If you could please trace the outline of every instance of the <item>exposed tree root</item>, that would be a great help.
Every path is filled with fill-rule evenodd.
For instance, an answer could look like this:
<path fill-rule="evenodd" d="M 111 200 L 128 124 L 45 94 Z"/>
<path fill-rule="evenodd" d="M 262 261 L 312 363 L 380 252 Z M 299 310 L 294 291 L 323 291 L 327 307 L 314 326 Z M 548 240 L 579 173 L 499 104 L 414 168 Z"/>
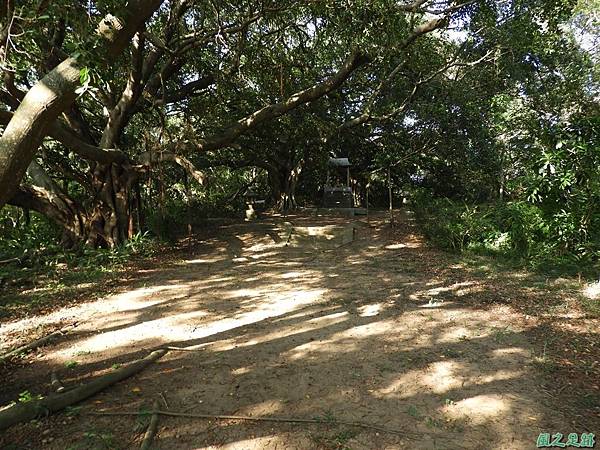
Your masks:
<path fill-rule="evenodd" d="M 169 416 L 174 417 L 225 420 L 239 420 L 261 422 L 298 423 L 328 425 L 341 425 L 373 430 L 385 433 L 400 435 L 415 434 L 423 434 L 421 433 L 414 433 L 406 431 L 386 428 L 362 422 L 343 421 L 300 418 L 272 417 L 261 417 L 230 415 L 220 415 L 191 413 L 168 411 L 159 410 L 147 411 L 147 414 Z M 116 411 L 114 412 L 87 412 L 86 415 L 101 416 L 139 416 L 140 412 L 130 412 Z"/>
<path fill-rule="evenodd" d="M 99 377 L 85 384 L 72 389 L 51 395 L 47 397 L 22 403 L 17 403 L 4 409 L 0 410 L 0 430 L 5 429 L 17 423 L 31 420 L 42 415 L 47 415 L 56 412 L 90 397 L 108 387 L 139 372 L 152 363 L 166 354 L 168 350 L 162 349 L 151 352 L 147 357 L 133 362 L 123 367 L 105 375 Z"/>

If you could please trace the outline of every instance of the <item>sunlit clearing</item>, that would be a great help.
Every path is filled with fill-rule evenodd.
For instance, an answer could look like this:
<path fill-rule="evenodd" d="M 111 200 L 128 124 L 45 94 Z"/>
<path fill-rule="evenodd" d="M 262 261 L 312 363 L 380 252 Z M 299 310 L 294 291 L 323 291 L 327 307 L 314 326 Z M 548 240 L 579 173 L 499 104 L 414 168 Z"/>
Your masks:
<path fill-rule="evenodd" d="M 411 242 L 407 243 L 403 243 L 393 244 L 385 246 L 385 249 L 392 250 L 394 250 L 404 248 L 417 248 L 421 246 L 420 243 L 416 242 Z"/>
<path fill-rule="evenodd" d="M 149 300 L 145 297 L 151 294 L 164 291 L 171 290 L 175 291 L 190 287 L 186 284 L 175 284 L 173 285 L 165 285 L 143 288 L 130 291 L 123 293 L 111 298 L 111 300 L 118 302 L 120 311 L 131 310 L 154 305 L 160 303 L 165 299 L 157 296 L 155 300 Z"/>
<path fill-rule="evenodd" d="M 479 395 L 455 403 L 452 408 L 447 408 L 447 413 L 451 418 L 458 419 L 467 416 L 473 424 L 486 424 L 491 419 L 508 412 L 510 408 L 509 401 L 503 398 L 499 395 Z"/>
<path fill-rule="evenodd" d="M 378 303 L 379 304 L 374 304 L 362 306 L 358 308 L 359 314 L 361 317 L 365 317 L 374 316 L 378 315 L 380 311 L 382 308 L 382 304 Z"/>
<path fill-rule="evenodd" d="M 288 326 L 280 327 L 278 331 L 265 334 L 262 334 L 259 338 L 255 338 L 249 341 L 236 345 L 239 347 L 254 345 L 278 339 L 289 339 L 302 334 L 340 323 L 347 319 L 348 312 L 345 311 L 340 313 L 335 313 L 322 316 L 305 321 L 302 324 L 294 323 Z M 278 319 L 287 321 L 291 319 L 302 317 L 309 315 L 308 313 L 294 314 L 296 315 L 287 316 L 283 319 Z M 218 350 L 229 348 L 225 345 L 220 345 Z M 229 343 L 230 348 L 235 345 L 234 341 Z"/>
<path fill-rule="evenodd" d="M 182 297 L 190 287 L 186 284 L 171 284 L 136 289 L 102 299 L 93 303 L 92 306 L 84 304 L 68 309 L 68 315 L 74 318 L 83 317 L 92 309 L 94 315 L 105 315 L 111 317 L 111 326 L 124 326 L 131 321 L 137 310 L 143 309 Z M 26 318 L 7 324 L 3 324 L 0 328 L 3 336 L 15 330 L 30 326 L 31 318 Z M 43 317 L 44 322 L 51 323 L 64 319 L 65 311 L 60 309 Z M 160 292 L 161 296 L 153 295 Z"/>
<path fill-rule="evenodd" d="M 208 316 L 207 312 L 199 310 L 185 313 L 166 314 L 152 320 L 147 320 L 137 323 L 131 319 L 126 323 L 111 331 L 89 337 L 77 344 L 77 351 L 97 352 L 113 348 L 126 347 L 139 343 L 155 344 L 164 342 L 183 341 L 206 338 L 211 335 L 227 331 L 269 318 L 285 314 L 304 305 L 312 303 L 321 297 L 325 291 L 320 290 L 305 290 L 284 292 L 285 297 L 279 292 L 266 295 L 254 290 L 244 290 L 244 294 L 255 294 L 261 297 L 254 305 L 254 309 L 231 317 L 209 322 L 201 320 Z M 64 361 L 71 357 L 73 348 L 69 348 L 56 353 L 56 359 Z M 236 343 L 231 340 L 225 350 L 235 347 Z M 144 302 L 144 306 L 152 303 Z M 204 323 L 198 327 L 196 323 Z"/>
<path fill-rule="evenodd" d="M 208 314 L 202 311 L 195 311 L 195 312 L 164 317 L 154 320 L 149 320 L 136 324 L 130 324 L 131 320 L 125 323 L 116 325 L 119 329 L 95 335 L 88 338 L 77 344 L 76 348 L 78 352 L 98 352 L 119 347 L 125 344 L 130 345 L 148 340 L 149 338 L 166 342 L 173 340 L 184 340 L 195 335 L 194 330 L 187 326 L 182 326 L 178 324 L 183 320 L 188 319 L 198 319 Z M 65 360 L 72 356 L 73 348 L 72 347 L 56 352 L 57 359 Z"/>
<path fill-rule="evenodd" d="M 461 388 L 465 381 L 460 372 L 465 370 L 459 363 L 452 361 L 439 361 L 431 364 L 427 373 L 423 376 L 421 381 L 422 385 L 427 387 L 432 391 L 436 393 L 441 394 L 453 389 Z"/>
<path fill-rule="evenodd" d="M 255 310 L 238 315 L 234 318 L 222 320 L 210 323 L 195 331 L 192 337 L 206 337 L 221 332 L 227 331 L 242 326 L 261 321 L 268 318 L 284 315 L 298 308 L 316 301 L 324 294 L 325 290 L 317 289 L 318 290 L 296 291 L 288 292 L 285 298 L 277 295 L 259 301 Z M 213 348 L 218 351 L 227 351 L 240 345 L 234 340 L 229 339 L 218 344 Z M 259 339 L 255 339 L 251 345 L 255 345 L 270 339 L 268 336 L 264 336 Z M 272 338 L 281 337 L 278 335 Z"/>
<path fill-rule="evenodd" d="M 364 344 L 363 340 L 366 338 L 374 337 L 391 333 L 395 328 L 393 321 L 383 321 L 355 327 L 354 327 L 338 333 L 331 334 L 331 338 L 306 343 L 297 347 L 287 352 L 286 357 L 292 360 L 304 359 L 308 359 L 325 354 L 338 354 L 356 351 Z M 346 313 L 340 314 L 333 314 L 326 317 L 333 322 L 341 320 L 347 320 L 345 317 Z M 323 326 L 323 320 L 319 321 Z M 328 323 L 328 327 L 333 323 Z"/>
<path fill-rule="evenodd" d="M 583 295 L 590 299 L 596 299 L 600 298 L 600 279 L 599 281 L 587 285 L 583 290 Z"/>

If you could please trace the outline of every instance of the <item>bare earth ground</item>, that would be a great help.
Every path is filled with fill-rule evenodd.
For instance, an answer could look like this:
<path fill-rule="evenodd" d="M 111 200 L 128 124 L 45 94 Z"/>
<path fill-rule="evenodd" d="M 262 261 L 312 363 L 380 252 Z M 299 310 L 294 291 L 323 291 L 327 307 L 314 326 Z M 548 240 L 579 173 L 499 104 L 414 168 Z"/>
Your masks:
<path fill-rule="evenodd" d="M 154 448 L 167 449 L 460 449 L 534 449 L 539 432 L 600 432 L 598 345 L 598 322 L 569 307 L 569 295 L 552 289 L 552 283 L 527 283 L 527 273 L 506 273 L 494 277 L 459 263 L 457 257 L 426 247 L 414 231 L 410 214 L 403 214 L 398 227 L 391 231 L 382 214 L 363 219 L 353 242 L 336 248 L 310 245 L 286 246 L 277 234 L 278 216 L 253 223 L 223 226 L 199 239 L 183 257 L 167 259 L 137 273 L 137 281 L 110 297 L 64 308 L 30 319 L 15 320 L 1 324 L 0 342 L 5 349 L 30 340 L 42 329 L 78 322 L 73 332 L 2 370 L 0 404 L 7 404 L 25 390 L 43 394 L 50 392 L 50 372 L 55 370 L 66 386 L 145 355 L 161 345 L 198 346 L 195 352 L 171 352 L 145 370 L 84 402 L 78 414 L 66 413 L 17 426 L 0 435 L 0 448 L 127 448 L 140 446 L 145 418 L 88 416 L 85 411 L 139 411 L 159 398 L 162 409 L 210 414 L 312 418 L 366 422 L 403 432 L 399 435 L 326 423 L 317 425 L 205 420 L 161 417 Z M 351 219 L 305 215 L 285 218 L 296 225 L 344 224 Z M 539 307 L 540 302 L 554 311 L 550 317 Z"/>

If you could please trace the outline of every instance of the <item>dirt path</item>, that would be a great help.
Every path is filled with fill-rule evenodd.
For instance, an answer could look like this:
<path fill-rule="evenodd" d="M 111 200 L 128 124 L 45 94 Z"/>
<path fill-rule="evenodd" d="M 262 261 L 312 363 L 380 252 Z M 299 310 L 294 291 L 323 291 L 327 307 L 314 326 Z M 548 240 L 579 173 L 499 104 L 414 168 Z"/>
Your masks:
<path fill-rule="evenodd" d="M 161 418 L 155 449 L 405 449 L 523 449 L 534 448 L 539 432 L 600 431 L 598 416 L 578 416 L 556 406 L 556 401 L 536 363 L 543 349 L 530 333 L 537 320 L 496 301 L 495 289 L 446 255 L 427 248 L 413 232 L 409 215 L 392 234 L 381 216 L 356 229 L 356 242 L 341 247 L 285 246 L 276 233 L 276 218 L 257 223 L 226 226 L 194 248 L 193 255 L 179 262 L 141 272 L 139 286 L 109 298 L 61 310 L 30 321 L 16 321 L 3 325 L 0 334 L 6 345 L 26 330 L 47 323 L 78 321 L 77 329 L 55 345 L 47 347 L 30 364 L 13 369 L 0 395 L 2 405 L 16 398 L 26 387 L 37 385 L 47 391 L 51 371 L 56 371 L 66 384 L 75 383 L 82 374 L 93 373 L 147 354 L 149 350 L 160 345 L 198 346 L 198 352 L 173 352 L 137 376 L 119 384 L 83 404 L 84 410 L 133 411 L 149 406 L 156 397 L 170 410 L 218 414 L 290 416 L 367 422 L 406 432 L 401 435 L 330 425 L 298 425 Z M 0 439 L 0 448 L 126 448 L 139 446 L 139 419 L 62 414 L 8 430 Z M 288 219 L 303 226 L 344 223 L 348 220 L 305 216 Z"/>

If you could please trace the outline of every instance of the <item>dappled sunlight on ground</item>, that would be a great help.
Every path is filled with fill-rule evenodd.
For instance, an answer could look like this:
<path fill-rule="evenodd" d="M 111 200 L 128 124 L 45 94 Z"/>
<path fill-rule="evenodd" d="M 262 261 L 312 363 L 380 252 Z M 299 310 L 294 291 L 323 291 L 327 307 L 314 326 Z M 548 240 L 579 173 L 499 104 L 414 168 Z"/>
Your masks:
<path fill-rule="evenodd" d="M 47 350 L 33 365 L 35 374 L 27 367 L 15 375 L 22 377 L 1 400 L 9 401 L 40 373 L 55 370 L 67 381 L 147 354 L 150 349 L 164 345 L 188 348 L 186 352 L 173 351 L 138 376 L 118 384 L 94 401 L 84 403 L 87 409 L 136 410 L 160 396 L 165 407 L 175 411 L 256 416 L 327 417 L 331 420 L 363 421 L 404 432 L 399 435 L 323 424 L 302 425 L 162 418 L 156 447 L 165 449 L 362 448 L 372 449 L 431 448 L 531 448 L 540 430 L 564 430 L 567 418 L 558 410 L 549 407 L 533 364 L 536 352 L 527 335 L 527 322 L 508 306 L 485 301 L 494 292 L 458 264 L 444 264 L 399 220 L 400 231 L 391 232 L 380 215 L 352 228 L 356 239 L 351 245 L 329 246 L 315 241 L 285 246 L 277 220 L 228 226 L 205 238 L 182 260 L 154 272 L 145 284 L 96 302 L 62 310 L 37 319 L 39 323 L 75 318 L 80 322 L 72 334 Z M 57 449 L 77 443 L 83 431 L 91 427 L 126 436 L 134 421 L 81 417 L 71 428 L 71 442 L 55 442 Z M 318 218 L 299 215 L 284 219 L 308 228 L 315 220 L 331 226 L 352 220 L 345 218 Z M 11 323 L 0 331 L 29 327 L 22 321 Z M 77 368 L 68 369 L 64 364 L 76 360 Z"/>
<path fill-rule="evenodd" d="M 454 418 L 460 418 L 469 417 L 473 424 L 482 424 L 487 421 L 496 419 L 501 415 L 511 410 L 510 404 L 510 400 L 503 399 L 500 395 L 480 395 L 457 402 L 450 410 L 448 415 Z"/>
<path fill-rule="evenodd" d="M 419 242 L 407 242 L 409 243 L 405 243 L 391 244 L 384 247 L 384 248 L 388 250 L 393 250 L 405 248 L 417 248 L 421 247 L 421 243 Z"/>

